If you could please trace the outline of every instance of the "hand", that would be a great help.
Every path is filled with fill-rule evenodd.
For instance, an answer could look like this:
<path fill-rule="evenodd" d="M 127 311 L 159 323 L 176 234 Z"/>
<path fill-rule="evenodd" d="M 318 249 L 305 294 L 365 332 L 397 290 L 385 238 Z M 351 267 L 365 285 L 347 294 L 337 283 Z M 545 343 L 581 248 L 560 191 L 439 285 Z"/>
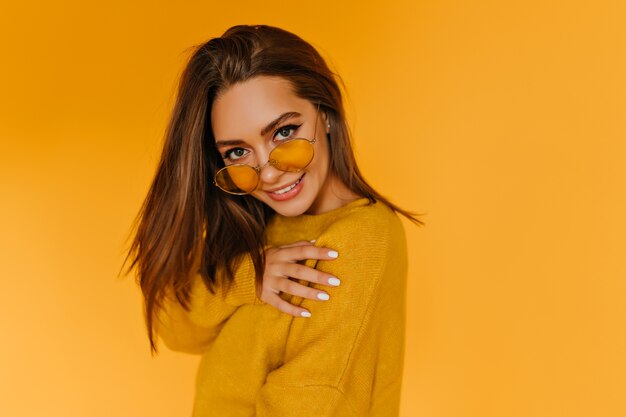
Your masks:
<path fill-rule="evenodd" d="M 322 298 L 318 298 L 318 294 L 328 294 L 324 292 L 298 283 L 288 278 L 290 277 L 301 279 L 320 284 L 337 286 L 329 282 L 329 278 L 337 278 L 332 275 L 298 263 L 296 261 L 308 259 L 332 260 L 337 258 L 330 255 L 334 252 L 328 248 L 317 247 L 308 241 L 299 241 L 292 244 L 267 248 L 265 252 L 266 259 L 262 287 L 257 287 L 257 293 L 262 301 L 272 305 L 279 310 L 297 317 L 309 317 L 311 313 L 284 300 L 279 296 L 280 292 L 288 293 L 297 296 L 317 300 L 325 300 Z M 303 312 L 308 315 L 301 315 Z"/>

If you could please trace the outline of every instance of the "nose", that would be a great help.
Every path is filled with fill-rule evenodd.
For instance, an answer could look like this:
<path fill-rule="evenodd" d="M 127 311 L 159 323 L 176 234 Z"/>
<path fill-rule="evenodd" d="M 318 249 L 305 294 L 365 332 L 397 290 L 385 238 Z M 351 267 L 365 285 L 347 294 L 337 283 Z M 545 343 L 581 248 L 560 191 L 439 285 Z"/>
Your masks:
<path fill-rule="evenodd" d="M 257 163 L 265 161 L 258 172 L 259 178 L 259 183 L 257 189 L 269 188 L 265 185 L 276 185 L 280 179 L 280 177 L 283 172 L 274 167 L 269 161 L 271 155 L 271 149 L 264 149 L 260 150 L 257 150 L 256 156 L 262 160 L 260 162 L 257 158 Z"/>
<path fill-rule="evenodd" d="M 260 183 L 261 181 L 260 187 L 264 189 L 263 184 L 276 184 L 283 173 L 284 172 L 276 168 L 272 165 L 268 163 L 261 170 L 259 174 L 260 176 Z"/>

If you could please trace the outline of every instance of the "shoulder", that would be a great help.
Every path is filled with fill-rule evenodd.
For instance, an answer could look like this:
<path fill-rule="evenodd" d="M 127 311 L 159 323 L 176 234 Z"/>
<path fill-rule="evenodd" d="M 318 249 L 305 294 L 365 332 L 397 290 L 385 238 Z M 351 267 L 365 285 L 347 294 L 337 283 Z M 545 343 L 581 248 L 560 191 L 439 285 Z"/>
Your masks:
<path fill-rule="evenodd" d="M 318 284 L 312 284 L 317 288 L 328 292 L 335 301 L 342 300 L 350 311 L 360 317 L 357 306 L 365 306 L 375 299 L 379 299 L 389 293 L 400 294 L 404 284 L 408 261 L 406 240 L 404 228 L 400 218 L 392 209 L 381 201 L 355 207 L 345 212 L 340 218 L 336 218 L 318 237 L 314 245 L 335 250 L 340 254 L 335 260 L 308 260 L 307 265 L 333 275 L 341 280 L 341 289 L 336 289 Z M 385 291 L 378 291 L 383 286 Z"/>
<path fill-rule="evenodd" d="M 354 244 L 377 244 L 381 246 L 400 244 L 405 240 L 405 231 L 399 216 L 387 205 L 384 202 L 376 200 L 365 205 L 355 207 L 348 211 L 342 216 L 334 220 L 326 229 L 325 234 L 343 242 L 350 242 Z"/>
<path fill-rule="evenodd" d="M 334 220 L 318 238 L 315 246 L 322 246 L 339 251 L 338 259 L 331 261 L 319 261 L 318 266 L 322 269 L 328 269 L 341 268 L 344 273 L 361 275 L 366 280 L 372 281 L 370 277 L 387 273 L 390 266 L 395 264 L 400 265 L 406 263 L 407 251 L 407 246 L 404 228 L 399 216 L 388 206 L 381 201 L 375 201 L 368 204 L 359 206 L 347 211 L 340 217 Z"/>

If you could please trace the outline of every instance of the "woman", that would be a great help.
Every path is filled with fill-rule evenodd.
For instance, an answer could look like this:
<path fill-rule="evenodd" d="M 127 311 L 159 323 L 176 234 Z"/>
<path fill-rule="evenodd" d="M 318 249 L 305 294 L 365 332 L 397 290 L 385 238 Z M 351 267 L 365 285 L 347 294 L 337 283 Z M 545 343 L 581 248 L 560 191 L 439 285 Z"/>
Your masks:
<path fill-rule="evenodd" d="M 152 353 L 157 352 L 156 335 L 172 350 L 202 355 L 197 375 L 193 416 L 398 416 L 403 364 L 407 259 L 405 234 L 397 212 L 422 226 L 415 214 L 400 209 L 370 187 L 357 169 L 345 118 L 341 94 L 335 77 L 317 51 L 298 36 L 275 27 L 238 25 L 195 49 L 181 77 L 176 103 L 168 126 L 162 157 L 152 186 L 136 221 L 138 229 L 130 251 L 145 301 L 144 311 Z"/>

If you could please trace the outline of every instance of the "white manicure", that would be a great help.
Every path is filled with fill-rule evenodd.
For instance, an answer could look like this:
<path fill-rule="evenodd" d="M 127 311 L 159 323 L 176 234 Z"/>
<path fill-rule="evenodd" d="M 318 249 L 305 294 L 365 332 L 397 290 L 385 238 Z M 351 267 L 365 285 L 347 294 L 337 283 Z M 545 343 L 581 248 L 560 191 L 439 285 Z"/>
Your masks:
<path fill-rule="evenodd" d="M 323 300 L 328 300 L 330 298 L 329 294 L 323 293 L 318 293 L 317 296 L 318 299 Z"/>
<path fill-rule="evenodd" d="M 302 313 L 301 311 L 301 316 L 304 317 L 311 317 L 311 313 L 307 311 L 303 311 Z"/>
<path fill-rule="evenodd" d="M 328 256 L 332 257 L 333 258 L 337 258 L 338 256 L 338 252 L 333 250 L 332 250 L 328 252 Z"/>
<path fill-rule="evenodd" d="M 338 278 L 332 277 L 328 279 L 328 283 L 334 286 L 336 286 L 340 285 L 340 280 Z"/>

